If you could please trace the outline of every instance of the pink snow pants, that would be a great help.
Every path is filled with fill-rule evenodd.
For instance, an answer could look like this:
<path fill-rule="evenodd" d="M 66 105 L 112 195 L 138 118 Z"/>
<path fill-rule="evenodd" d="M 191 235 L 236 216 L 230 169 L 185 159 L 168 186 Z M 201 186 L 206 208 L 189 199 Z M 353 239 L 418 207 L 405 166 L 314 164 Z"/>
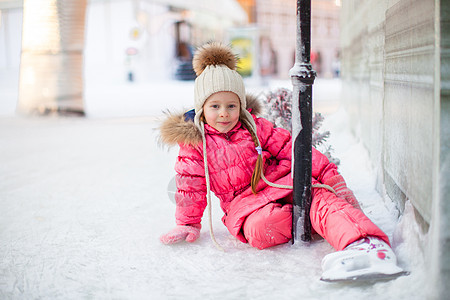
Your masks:
<path fill-rule="evenodd" d="M 312 194 L 312 202 L 310 211 L 310 215 L 313 231 L 317 233 L 327 240 L 336 250 L 341 250 L 351 243 L 366 236 L 375 236 L 380 238 L 389 244 L 388 236 L 380 229 L 360 210 L 355 208 L 345 200 L 337 197 L 336 195 L 324 189 L 313 189 Z M 255 211 L 246 218 L 242 229 L 245 237 L 251 246 L 261 249 L 281 244 L 286 243 L 292 238 L 291 230 L 292 226 L 292 204 L 282 204 L 274 202 L 267 205 Z"/>
<path fill-rule="evenodd" d="M 250 245 L 259 249 L 262 249 L 280 244 L 286 243 L 290 240 L 292 235 L 291 231 L 292 225 L 292 204 L 286 204 L 283 206 L 279 203 L 270 203 L 255 211 L 247 217 L 243 225 L 243 229 L 244 235 Z"/>

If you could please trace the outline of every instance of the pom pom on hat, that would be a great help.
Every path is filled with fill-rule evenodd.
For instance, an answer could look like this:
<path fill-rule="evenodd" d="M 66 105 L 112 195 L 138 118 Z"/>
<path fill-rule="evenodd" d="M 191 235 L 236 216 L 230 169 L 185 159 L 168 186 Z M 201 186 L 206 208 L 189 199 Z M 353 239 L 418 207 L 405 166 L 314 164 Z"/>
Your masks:
<path fill-rule="evenodd" d="M 193 60 L 193 67 L 196 74 L 198 76 L 204 71 L 207 66 L 214 65 L 214 66 L 223 65 L 227 66 L 230 70 L 236 70 L 237 62 L 238 60 L 236 55 L 234 55 L 230 47 L 218 42 L 212 42 L 204 45 L 199 48 L 195 54 Z"/>

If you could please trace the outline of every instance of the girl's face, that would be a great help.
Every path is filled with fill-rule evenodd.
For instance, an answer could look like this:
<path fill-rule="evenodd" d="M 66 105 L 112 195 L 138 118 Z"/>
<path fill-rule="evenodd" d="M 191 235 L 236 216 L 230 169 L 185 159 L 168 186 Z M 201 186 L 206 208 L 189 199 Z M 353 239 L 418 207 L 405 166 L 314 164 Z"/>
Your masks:
<path fill-rule="evenodd" d="M 235 93 L 231 92 L 217 92 L 210 96 L 206 101 L 203 107 L 203 111 L 205 119 L 207 124 L 211 126 L 218 131 L 222 133 L 226 133 L 235 127 L 239 120 L 240 112 L 240 102 L 239 98 Z"/>

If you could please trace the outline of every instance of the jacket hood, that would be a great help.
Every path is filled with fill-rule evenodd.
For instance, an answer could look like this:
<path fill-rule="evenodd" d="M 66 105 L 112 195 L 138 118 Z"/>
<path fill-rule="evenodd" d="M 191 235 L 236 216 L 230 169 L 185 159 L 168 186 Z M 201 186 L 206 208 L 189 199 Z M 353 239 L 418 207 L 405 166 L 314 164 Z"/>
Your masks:
<path fill-rule="evenodd" d="M 160 142 L 165 145 L 172 146 L 179 144 L 194 145 L 198 145 L 202 140 L 202 136 L 200 131 L 193 121 L 194 112 L 193 111 L 178 113 L 173 113 L 169 111 L 165 113 L 168 116 L 164 119 L 159 127 L 160 133 Z M 247 109 L 254 115 L 257 116 L 261 115 L 263 111 L 263 107 L 260 101 L 255 96 L 246 94 Z"/>

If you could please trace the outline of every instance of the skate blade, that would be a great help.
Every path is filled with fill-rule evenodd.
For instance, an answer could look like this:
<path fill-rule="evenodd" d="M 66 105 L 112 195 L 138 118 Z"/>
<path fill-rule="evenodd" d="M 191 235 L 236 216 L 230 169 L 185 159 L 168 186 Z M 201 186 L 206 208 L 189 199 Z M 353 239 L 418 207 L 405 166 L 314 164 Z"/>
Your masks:
<path fill-rule="evenodd" d="M 391 280 L 397 278 L 401 276 L 406 276 L 410 274 L 410 272 L 406 271 L 401 271 L 401 272 L 390 274 L 377 273 L 365 274 L 351 276 L 344 278 L 332 278 L 334 279 L 326 278 L 320 278 L 321 281 L 328 282 L 361 282 L 380 281 L 384 281 Z"/>

